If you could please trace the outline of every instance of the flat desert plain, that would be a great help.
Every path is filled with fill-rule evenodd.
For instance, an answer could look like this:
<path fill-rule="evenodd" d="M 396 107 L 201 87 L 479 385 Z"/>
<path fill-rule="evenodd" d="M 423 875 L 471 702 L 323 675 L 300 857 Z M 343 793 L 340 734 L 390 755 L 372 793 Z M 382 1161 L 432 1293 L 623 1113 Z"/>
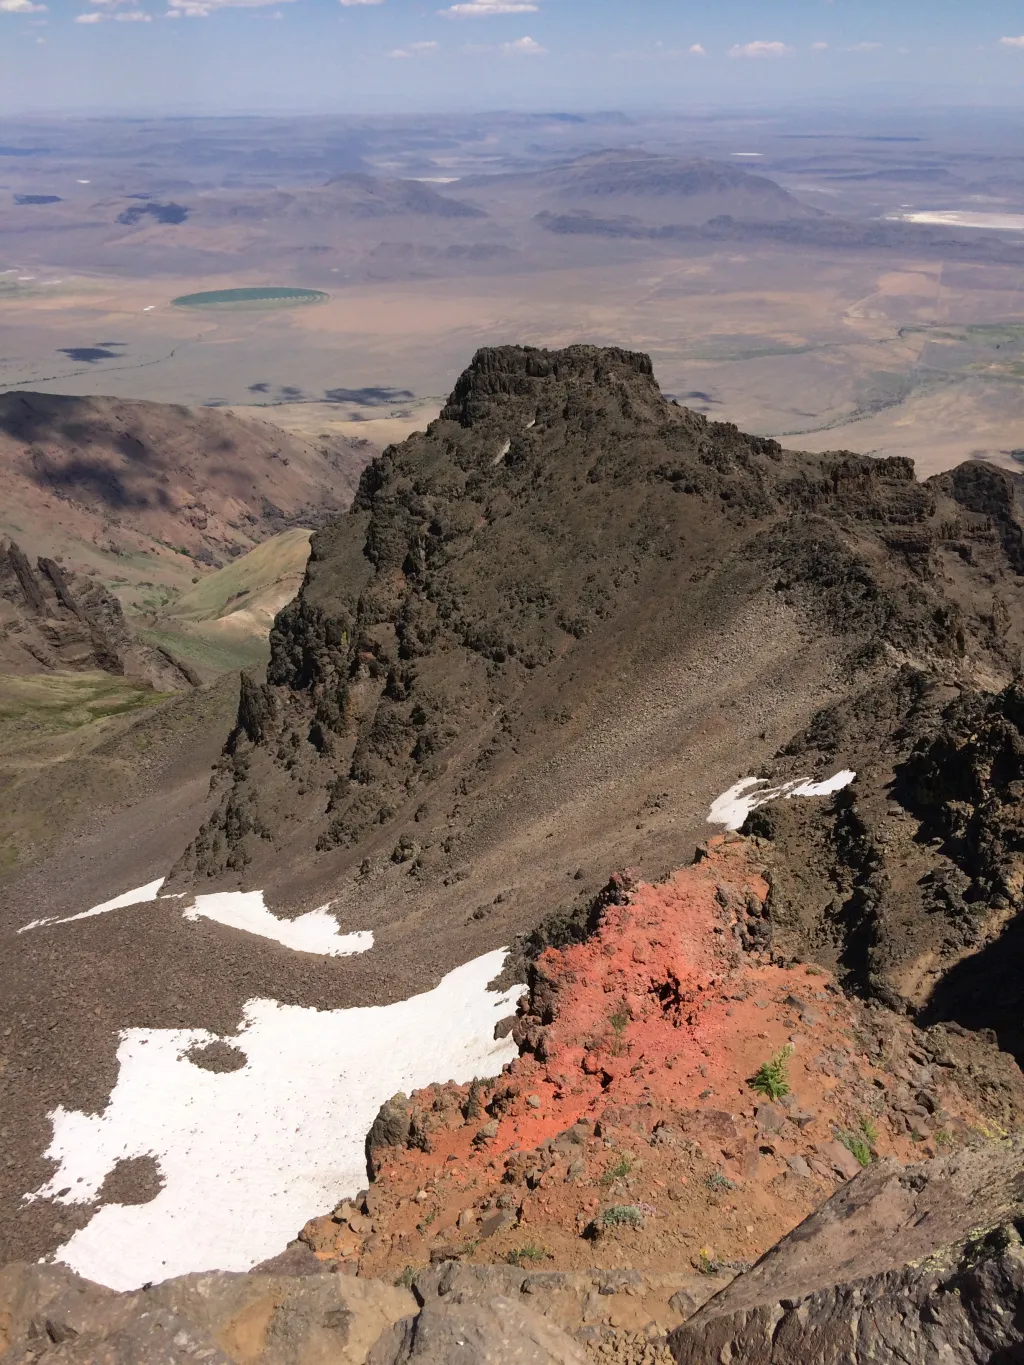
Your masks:
<path fill-rule="evenodd" d="M 769 245 L 652 249 L 649 244 L 614 243 L 614 258 L 576 267 L 561 261 L 546 268 L 351 284 L 334 289 L 323 305 L 265 311 L 192 310 L 171 305 L 182 292 L 266 282 L 241 276 L 121 278 L 37 273 L 32 281 L 6 276 L 0 292 L 0 392 L 18 388 L 262 409 L 259 415 L 298 431 L 343 431 L 384 444 L 429 421 L 477 346 L 509 341 L 556 347 L 579 341 L 630 346 L 651 352 L 663 390 L 708 415 L 804 448 L 843 448 L 913 457 L 923 476 L 974 455 L 1016 468 L 1024 427 L 1024 337 L 1020 271 L 1009 265 L 960 263 L 865 251 L 834 253 Z"/>

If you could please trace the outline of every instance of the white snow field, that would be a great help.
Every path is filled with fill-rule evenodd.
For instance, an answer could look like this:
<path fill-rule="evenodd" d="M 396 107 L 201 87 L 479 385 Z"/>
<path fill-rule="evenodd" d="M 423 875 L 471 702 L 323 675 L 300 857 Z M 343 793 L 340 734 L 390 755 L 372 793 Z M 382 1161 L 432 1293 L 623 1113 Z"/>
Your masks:
<path fill-rule="evenodd" d="M 119 1290 L 211 1268 L 243 1271 L 281 1251 L 306 1221 L 366 1184 L 364 1140 L 381 1104 L 395 1094 L 449 1078 L 461 1082 L 495 1074 L 518 1053 L 510 1037 L 494 1041 L 495 1022 L 511 1013 L 522 986 L 494 994 L 486 985 L 502 968 L 505 950 L 496 950 L 451 972 L 431 991 L 393 1005 L 322 1011 L 255 998 L 247 1004 L 239 1034 L 224 1041 L 246 1053 L 246 1065 L 233 1072 L 215 1073 L 188 1060 L 188 1050 L 216 1040 L 203 1029 L 124 1029 L 118 1050 L 119 1076 L 106 1107 L 99 1115 L 55 1109 L 48 1157 L 60 1164 L 51 1179 L 28 1199 L 48 1198 L 65 1205 L 90 1203 L 118 1161 L 147 1155 L 157 1160 L 164 1184 L 156 1198 L 143 1205 L 105 1205 L 55 1255 L 79 1274 Z"/>
<path fill-rule="evenodd" d="M 231 928 L 274 940 L 295 951 L 332 956 L 346 956 L 367 952 L 373 945 L 373 931 L 360 931 L 342 934 L 327 905 L 290 920 L 276 917 L 266 908 L 262 891 L 248 892 L 223 892 L 197 896 L 182 910 L 183 918 L 190 921 L 206 918 Z M 126 892 L 86 911 L 64 918 L 39 919 L 22 926 L 18 933 L 49 925 L 61 925 L 86 919 L 120 909 L 158 900 L 185 899 L 183 894 L 159 897 L 164 878 L 134 890 Z"/>
<path fill-rule="evenodd" d="M 711 804 L 706 823 L 720 824 L 731 830 L 738 830 L 752 811 L 772 800 L 829 795 L 851 784 L 857 775 L 851 770 L 841 770 L 830 778 L 817 782 L 807 779 L 794 779 L 773 787 L 766 787 L 764 779 L 749 777 L 737 782 Z"/>

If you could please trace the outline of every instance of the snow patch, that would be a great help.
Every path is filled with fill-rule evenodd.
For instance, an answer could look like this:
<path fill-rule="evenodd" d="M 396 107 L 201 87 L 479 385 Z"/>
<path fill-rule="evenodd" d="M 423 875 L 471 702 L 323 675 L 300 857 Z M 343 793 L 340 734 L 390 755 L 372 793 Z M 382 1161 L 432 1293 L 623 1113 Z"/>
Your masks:
<path fill-rule="evenodd" d="M 856 774 L 849 770 L 841 770 L 830 778 L 817 782 L 807 779 L 794 779 L 773 787 L 765 786 L 765 780 L 752 777 L 742 779 L 717 798 L 711 805 L 706 823 L 721 824 L 732 830 L 738 830 L 752 811 L 770 801 L 781 798 L 825 796 L 844 788 L 854 781 Z"/>
<path fill-rule="evenodd" d="M 22 933 L 38 927 L 71 923 L 107 913 L 112 910 L 156 900 L 165 879 L 160 878 L 139 888 L 125 892 L 86 911 L 64 918 L 54 917 L 37 919 L 22 926 L 17 932 Z"/>
<path fill-rule="evenodd" d="M 370 930 L 341 934 L 336 920 L 325 906 L 290 920 L 277 918 L 265 906 L 262 891 L 247 892 L 224 892 L 197 896 L 194 903 L 184 910 L 183 917 L 190 921 L 206 918 L 226 926 L 274 940 L 295 951 L 333 956 L 344 956 L 367 952 L 373 945 L 373 934 Z"/>
<path fill-rule="evenodd" d="M 238 930 L 274 940 L 295 951 L 338 957 L 364 953 L 373 947 L 374 940 L 372 930 L 342 934 L 328 904 L 291 920 L 276 917 L 266 908 L 262 891 L 247 892 L 224 892 L 198 896 L 183 911 L 183 918 L 190 921 L 205 918 Z M 163 878 L 122 894 L 81 913 L 69 917 L 37 919 L 21 927 L 19 933 L 43 926 L 66 924 L 104 914 L 114 910 L 157 900 Z M 186 892 L 159 899 L 185 899 Z"/>
<path fill-rule="evenodd" d="M 518 1051 L 511 1038 L 494 1040 L 495 1023 L 512 1012 L 521 984 L 499 994 L 486 989 L 503 964 L 505 951 L 497 949 L 451 972 L 431 991 L 391 1005 L 324 1011 L 262 999 L 248 1001 L 239 1034 L 224 1040 L 247 1054 L 244 1068 L 216 1074 L 188 1061 L 187 1050 L 216 1040 L 206 1029 L 124 1029 L 120 1035 L 117 1083 L 102 1114 L 58 1109 L 52 1112 L 53 1140 L 45 1155 L 60 1165 L 50 1180 L 27 1199 L 50 1199 L 65 1205 L 90 1203 L 117 1161 L 149 1154 L 158 1162 L 164 1185 L 147 1205 L 105 1205 L 57 1251 L 56 1258 L 81 1275 L 122 1291 L 182 1274 L 215 1269 L 243 1271 L 281 1251 L 307 1219 L 365 1185 L 365 1137 L 382 1103 L 399 1091 L 408 1092 L 447 1077 L 459 1082 L 496 1074 Z"/>
<path fill-rule="evenodd" d="M 511 448 L 511 437 L 505 441 L 501 449 L 491 462 L 493 466 L 499 465 L 509 452 Z"/>

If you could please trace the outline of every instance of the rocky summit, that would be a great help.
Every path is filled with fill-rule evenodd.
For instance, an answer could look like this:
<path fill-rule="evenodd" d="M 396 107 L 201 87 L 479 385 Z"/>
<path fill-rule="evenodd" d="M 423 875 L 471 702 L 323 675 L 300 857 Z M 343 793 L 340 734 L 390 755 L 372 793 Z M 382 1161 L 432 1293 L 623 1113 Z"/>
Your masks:
<path fill-rule="evenodd" d="M 350 513 L 316 534 L 304 586 L 275 623 L 267 681 L 243 678 L 237 723 L 218 770 L 219 805 L 175 868 L 176 885 L 261 885 L 296 903 L 330 893 L 375 922 L 392 920 L 396 897 L 419 923 L 418 951 L 441 961 L 452 932 L 472 948 L 533 928 L 541 912 L 585 906 L 616 865 L 659 876 L 680 863 L 713 797 L 739 775 L 784 779 L 847 768 L 862 775 L 843 797 L 838 826 L 823 806 L 788 801 L 766 808 L 757 832 L 777 845 L 800 844 L 799 888 L 782 865 L 772 877 L 773 934 L 787 951 L 811 954 L 860 989 L 918 1009 L 948 969 L 997 930 L 1018 892 L 1012 839 L 952 833 L 964 793 L 946 790 L 955 769 L 929 752 L 943 726 L 947 751 L 1000 689 L 1013 689 L 1024 631 L 1019 477 L 977 462 L 918 484 L 909 461 L 794 453 L 666 401 L 643 354 L 579 347 L 556 353 L 507 346 L 479 352 L 435 422 L 367 467 Z M 1008 743 L 1009 715 L 987 748 Z M 1007 774 L 999 806 L 1009 818 Z"/>

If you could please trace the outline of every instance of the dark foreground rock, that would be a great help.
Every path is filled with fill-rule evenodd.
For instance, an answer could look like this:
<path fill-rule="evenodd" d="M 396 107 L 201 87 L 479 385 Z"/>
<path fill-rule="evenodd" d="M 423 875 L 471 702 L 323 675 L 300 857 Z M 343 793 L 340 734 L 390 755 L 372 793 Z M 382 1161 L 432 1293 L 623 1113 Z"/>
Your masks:
<path fill-rule="evenodd" d="M 416 1301 L 408 1290 L 374 1281 L 330 1274 L 211 1274 L 186 1276 L 134 1293 L 118 1294 L 81 1279 L 61 1267 L 13 1265 L 0 1271 L 0 1360 L 7 1365 L 180 1365 L 194 1361 L 217 1365 L 362 1365 L 371 1346 L 393 1323 L 418 1311 Z"/>
<path fill-rule="evenodd" d="M 427 1304 L 416 1318 L 406 1318 L 379 1341 L 368 1358 L 368 1365 L 469 1365 L 557 1365 L 584 1365 L 588 1358 L 583 1349 L 558 1327 L 533 1313 L 511 1298 L 496 1296 L 480 1302 Z"/>
<path fill-rule="evenodd" d="M 1024 1250 L 1019 1229 L 1024 1228 L 1024 1139 L 1018 1137 L 907 1169 L 883 1160 L 857 1177 L 669 1336 L 670 1346 L 678 1365 L 733 1361 L 751 1365 L 959 1365 L 961 1361 L 1005 1365 L 1024 1359 Z"/>

